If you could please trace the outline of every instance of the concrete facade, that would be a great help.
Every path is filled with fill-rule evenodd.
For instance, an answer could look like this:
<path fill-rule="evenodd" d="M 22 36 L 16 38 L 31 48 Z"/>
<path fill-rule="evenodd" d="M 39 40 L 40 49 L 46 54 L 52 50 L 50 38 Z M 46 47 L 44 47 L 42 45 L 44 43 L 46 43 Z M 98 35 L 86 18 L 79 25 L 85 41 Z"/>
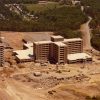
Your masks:
<path fill-rule="evenodd" d="M 60 63 L 58 64 L 62 63 L 66 63 L 67 59 L 66 54 L 67 56 L 67 47 L 64 43 L 60 42 L 54 42 L 50 41 L 46 42 L 48 41 L 44 42 L 40 41 L 41 42 L 34 42 L 34 53 L 35 61 L 38 62 L 43 62 L 41 61 L 45 62 L 49 61 L 53 63 Z"/>
<path fill-rule="evenodd" d="M 80 56 L 83 55 L 81 53 L 83 53 L 83 42 L 81 38 L 79 38 L 65 39 L 61 36 L 51 36 L 51 41 L 44 41 L 34 42 L 34 47 L 33 45 L 34 49 L 34 54 L 33 54 L 35 57 L 35 59 L 33 60 L 41 62 L 42 61 L 46 62 L 49 61 L 55 63 L 61 64 L 62 63 L 64 64 L 68 62 L 71 62 L 70 59 L 68 59 L 69 56 L 67 55 L 74 54 L 80 53 Z M 76 60 L 74 59 L 74 62 L 80 61 L 80 60 L 78 60 L 78 57 Z M 82 58 L 84 56 L 82 56 L 81 59 L 82 60 L 83 59 L 85 58 Z M 73 56 L 74 57 L 74 55 L 72 55 L 70 58 Z M 79 59 L 80 59 L 80 57 L 78 55 Z M 89 58 L 90 60 L 90 57 Z"/>
<path fill-rule="evenodd" d="M 42 41 L 38 42 L 34 42 L 34 47 L 33 45 L 34 49 L 33 52 L 34 50 L 34 58 L 36 62 L 40 62 L 44 61 L 42 62 L 46 61 L 45 62 L 49 61 L 50 57 L 50 54 L 52 42 L 50 41 Z"/>
<path fill-rule="evenodd" d="M 0 67 L 4 65 L 4 46 L 1 42 L 0 45 Z"/>
<path fill-rule="evenodd" d="M 52 56 L 54 63 L 56 63 L 61 64 L 61 63 L 65 64 L 67 61 L 67 47 L 64 43 L 60 42 L 57 42 L 53 43 L 53 49 L 52 53 L 53 51 L 53 56 Z"/>
<path fill-rule="evenodd" d="M 51 36 L 51 40 L 47 41 L 41 41 L 30 43 L 24 44 L 23 46 L 24 50 L 20 50 L 14 51 L 17 55 L 16 54 L 17 61 L 21 62 L 32 61 L 38 62 L 42 63 L 47 62 L 58 64 L 56 63 L 61 64 L 70 63 L 83 61 L 84 59 L 91 60 L 92 60 L 91 57 L 85 54 L 83 54 L 83 40 L 80 38 L 64 39 L 64 37 L 57 35 L 59 36 Z M 78 57 L 75 57 L 76 56 Z"/>
<path fill-rule="evenodd" d="M 71 39 L 64 39 L 63 44 L 64 42 L 67 46 L 67 54 L 81 53 L 83 52 L 83 40 L 79 38 L 75 38 Z"/>

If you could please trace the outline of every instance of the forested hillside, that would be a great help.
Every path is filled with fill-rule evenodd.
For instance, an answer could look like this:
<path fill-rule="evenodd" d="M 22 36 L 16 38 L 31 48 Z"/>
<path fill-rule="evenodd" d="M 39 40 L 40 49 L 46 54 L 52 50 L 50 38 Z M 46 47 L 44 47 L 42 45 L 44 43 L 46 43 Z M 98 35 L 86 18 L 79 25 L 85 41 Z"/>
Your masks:
<path fill-rule="evenodd" d="M 39 1 L 37 0 L 0 0 L 2 2 L 6 4 L 17 3 L 17 4 L 20 3 L 18 4 L 22 3 L 24 4 L 31 3 L 37 3 Z"/>
<path fill-rule="evenodd" d="M 85 7 L 85 10 L 86 14 L 92 17 L 92 21 L 91 21 L 90 25 L 93 30 L 92 33 L 93 33 L 92 36 L 91 42 L 94 48 L 100 51 L 100 0 L 80 0 L 82 1 L 82 5 L 86 6 Z"/>
<path fill-rule="evenodd" d="M 100 0 L 82 0 L 82 5 L 86 6 L 85 7 L 85 11 L 88 15 L 92 16 L 93 20 L 92 19 L 91 26 L 93 28 L 97 28 L 95 27 L 100 26 Z"/>
<path fill-rule="evenodd" d="M 23 26 L 21 25 L 24 25 L 25 22 L 22 20 L 21 16 L 20 16 L 15 13 L 10 11 L 8 7 L 7 8 L 3 2 L 0 2 L 0 30 L 3 31 L 7 31 L 12 30 L 13 31 L 17 31 L 17 27 L 18 28 L 20 29 L 18 29 L 20 32 L 21 29 L 20 28 L 22 28 Z M 27 24 L 27 26 L 28 26 L 28 25 Z M 25 28 L 23 28 L 23 29 L 24 29 Z"/>
<path fill-rule="evenodd" d="M 76 7 L 59 6 L 58 8 L 55 7 L 51 9 L 47 8 L 46 10 L 42 12 L 34 13 L 34 10 L 33 12 L 34 18 L 29 20 L 23 19 L 23 16 L 15 13 L 15 12 L 10 11 L 8 6 L 7 8 L 5 5 L 5 4 L 0 3 L 1 6 L 2 4 L 2 7 L 0 6 L 1 7 L 0 14 L 6 18 L 1 18 L 0 21 L 0 30 L 9 31 L 54 31 L 58 34 L 62 34 L 64 36 L 68 38 L 73 37 L 77 37 L 82 36 L 79 34 L 81 33 L 77 31 L 82 23 L 86 22 L 87 20 L 87 18 L 82 12 L 78 6 Z M 26 7 L 25 9 L 27 9 Z"/>
<path fill-rule="evenodd" d="M 4 2 L 3 4 L 0 0 L 0 15 L 7 17 L 8 15 L 8 17 L 13 15 L 12 14 L 7 7 L 4 6 Z"/>

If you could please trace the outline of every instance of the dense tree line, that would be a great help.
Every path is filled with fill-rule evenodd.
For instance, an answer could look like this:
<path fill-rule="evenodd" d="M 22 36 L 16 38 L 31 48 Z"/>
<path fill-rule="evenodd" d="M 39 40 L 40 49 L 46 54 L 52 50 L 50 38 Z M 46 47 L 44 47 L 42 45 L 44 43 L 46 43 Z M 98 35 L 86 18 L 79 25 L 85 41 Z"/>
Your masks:
<path fill-rule="evenodd" d="M 29 4 L 34 3 L 38 3 L 38 0 L 0 0 L 0 2 L 2 2 L 6 4 L 16 4 L 14 3 L 18 4 L 22 4 L 20 3 L 26 4 L 31 3 Z"/>
<path fill-rule="evenodd" d="M 68 38 L 77 37 L 81 36 L 81 34 L 78 30 L 81 24 L 87 21 L 87 17 L 81 12 L 80 7 L 64 7 L 56 8 L 52 9 L 52 10 L 48 8 L 47 10 L 40 13 L 35 13 L 36 19 L 31 20 L 27 21 L 28 20 L 23 20 L 23 17 L 21 15 L 17 15 L 16 13 L 10 11 L 8 7 L 5 6 L 5 4 L 14 3 L 36 3 L 39 1 L 37 0 L 0 0 L 0 30 L 3 31 L 54 31 L 58 34 L 63 35 L 63 36 Z M 94 30 L 93 29 L 92 34 L 93 32 L 91 42 L 94 48 L 98 50 L 100 50 L 100 0 L 81 0 L 83 5 L 85 6 L 85 11 L 88 15 L 92 16 L 93 19 L 91 23 L 91 26 Z M 23 7 L 24 10 L 28 12 L 27 8 Z M 55 1 L 60 1 L 58 0 L 53 0 Z"/>
<path fill-rule="evenodd" d="M 96 29 L 94 30 L 93 31 L 93 35 L 91 40 L 92 46 L 96 49 L 100 51 L 100 30 Z"/>
<path fill-rule="evenodd" d="M 80 0 L 82 1 L 82 5 L 86 6 L 85 7 L 85 12 L 93 18 L 92 23 L 91 21 L 91 26 L 92 28 L 96 28 L 96 27 L 100 26 L 100 0 Z"/>
<path fill-rule="evenodd" d="M 28 21 L 27 20 L 23 20 L 23 18 L 22 17 L 18 15 L 13 12 L 10 12 L 7 7 L 3 6 L 5 7 L 1 8 L 2 9 L 0 13 L 3 11 L 5 16 L 6 16 L 6 19 L 4 20 L 1 19 L 0 22 L 0 30 L 9 31 L 54 31 L 58 34 L 62 34 L 64 36 L 68 38 L 73 37 L 79 37 L 81 33 L 76 30 L 79 29 L 81 24 L 87 21 L 87 17 L 82 13 L 79 7 L 68 7 L 64 6 L 66 7 L 55 8 L 51 10 L 52 9 L 47 9 L 47 10 L 40 13 L 37 13 L 35 14 L 36 18 L 32 20 Z"/>
<path fill-rule="evenodd" d="M 48 30 L 47 29 L 52 31 L 56 31 L 57 33 L 61 34 L 66 37 L 75 37 L 79 36 L 79 33 L 75 31 L 75 30 L 79 29 L 81 24 L 87 21 L 87 17 L 81 12 L 80 8 L 76 7 L 63 7 L 55 9 L 51 10 L 48 10 L 42 13 L 36 15 L 39 17 L 38 21 L 41 25 L 42 23 L 42 28 L 44 28 L 44 30 Z"/>

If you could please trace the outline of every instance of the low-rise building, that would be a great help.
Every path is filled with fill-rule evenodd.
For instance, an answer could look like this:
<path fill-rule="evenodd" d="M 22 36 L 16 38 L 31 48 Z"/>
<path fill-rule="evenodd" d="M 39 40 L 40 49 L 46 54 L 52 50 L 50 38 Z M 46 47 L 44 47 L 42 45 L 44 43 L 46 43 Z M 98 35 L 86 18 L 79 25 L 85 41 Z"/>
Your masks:
<path fill-rule="evenodd" d="M 28 44 L 24 44 L 23 47 L 24 49 L 23 50 L 19 50 L 13 51 L 13 52 L 16 57 L 17 62 L 21 62 L 19 63 L 25 62 L 29 62 L 34 60 L 33 51 L 33 43 L 26 43 Z"/>
<path fill-rule="evenodd" d="M 67 62 L 70 63 L 82 62 L 87 61 L 92 61 L 92 57 L 89 55 L 85 53 L 76 53 L 74 54 L 68 54 L 67 58 Z"/>

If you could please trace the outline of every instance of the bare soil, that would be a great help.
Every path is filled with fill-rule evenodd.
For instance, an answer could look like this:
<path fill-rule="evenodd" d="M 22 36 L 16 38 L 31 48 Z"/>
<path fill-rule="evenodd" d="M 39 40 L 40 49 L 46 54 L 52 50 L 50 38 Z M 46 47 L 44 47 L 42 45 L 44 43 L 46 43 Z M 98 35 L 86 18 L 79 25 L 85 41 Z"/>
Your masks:
<path fill-rule="evenodd" d="M 95 60 L 95 55 L 92 63 L 86 63 L 84 69 L 83 66 L 85 64 L 80 63 L 76 64 L 73 64 L 59 65 L 58 71 L 57 72 L 56 65 L 51 64 L 47 64 L 47 66 L 42 66 L 38 63 L 31 62 L 27 63 L 17 64 L 14 59 L 11 51 L 7 50 L 6 52 L 5 50 L 6 55 L 5 58 L 8 64 L 6 64 L 6 68 L 0 68 L 0 100 L 86 100 L 87 95 L 88 96 L 92 97 L 93 96 L 100 96 L 100 61 Z M 13 50 L 21 49 L 23 44 L 22 40 L 24 36 L 24 33 L 16 32 L 2 32 L 2 36 L 4 36 L 6 41 L 15 49 Z M 40 72 L 42 74 L 39 76 L 34 76 L 35 71 L 36 72 Z M 27 35 L 29 34 L 28 32 Z"/>

